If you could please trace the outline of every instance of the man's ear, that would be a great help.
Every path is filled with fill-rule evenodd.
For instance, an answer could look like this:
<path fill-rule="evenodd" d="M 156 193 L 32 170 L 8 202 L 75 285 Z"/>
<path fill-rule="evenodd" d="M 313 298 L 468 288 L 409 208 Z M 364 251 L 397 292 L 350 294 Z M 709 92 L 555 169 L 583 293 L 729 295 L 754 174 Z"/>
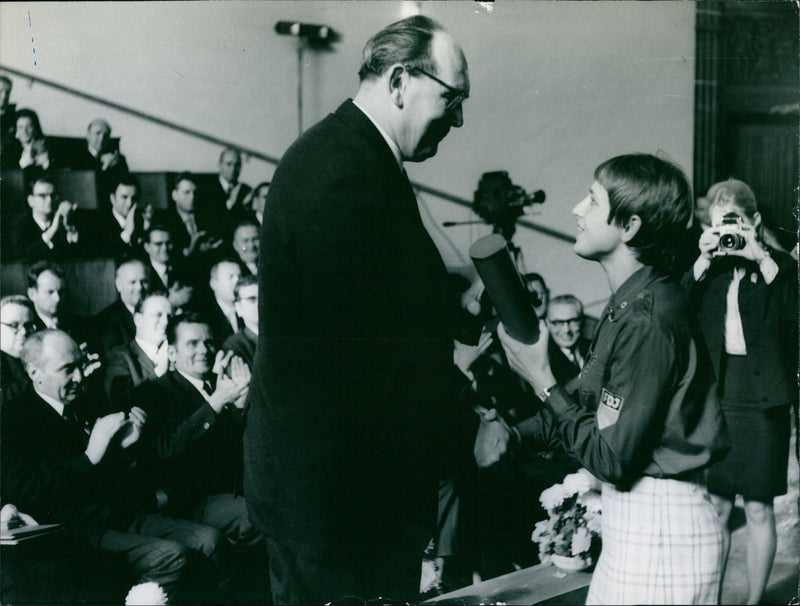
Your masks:
<path fill-rule="evenodd" d="M 174 367 L 175 360 L 176 356 L 176 349 L 174 345 L 170 344 L 168 347 L 167 353 L 168 355 L 168 359 L 172 366 Z"/>
<path fill-rule="evenodd" d="M 26 371 L 29 377 L 34 384 L 37 384 L 41 382 L 41 373 L 40 369 L 35 366 L 29 363 L 26 367 Z"/>
<path fill-rule="evenodd" d="M 637 215 L 632 215 L 629 219 L 626 226 L 623 228 L 621 236 L 623 243 L 629 243 L 638 232 L 641 227 L 641 218 Z"/>
<path fill-rule="evenodd" d="M 408 72 L 402 65 L 399 64 L 392 66 L 389 77 L 389 87 L 391 99 L 398 108 L 402 108 L 404 104 L 404 98 L 405 90 L 408 79 Z"/>

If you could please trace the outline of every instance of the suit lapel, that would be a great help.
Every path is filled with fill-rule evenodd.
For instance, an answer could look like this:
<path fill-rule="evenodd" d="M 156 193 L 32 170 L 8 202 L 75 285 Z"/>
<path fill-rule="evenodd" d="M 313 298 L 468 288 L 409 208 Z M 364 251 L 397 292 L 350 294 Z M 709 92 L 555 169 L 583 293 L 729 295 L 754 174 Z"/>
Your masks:
<path fill-rule="evenodd" d="M 171 371 L 169 375 L 174 387 L 180 394 L 182 396 L 188 397 L 188 401 L 192 404 L 192 411 L 207 403 L 206 402 L 205 397 L 188 381 L 177 371 Z M 181 397 L 181 400 L 186 401 L 185 397 Z"/>
<path fill-rule="evenodd" d="M 140 370 L 143 380 L 156 378 L 155 368 L 153 362 L 141 348 L 134 339 L 129 345 L 129 349 L 137 363 Z"/>

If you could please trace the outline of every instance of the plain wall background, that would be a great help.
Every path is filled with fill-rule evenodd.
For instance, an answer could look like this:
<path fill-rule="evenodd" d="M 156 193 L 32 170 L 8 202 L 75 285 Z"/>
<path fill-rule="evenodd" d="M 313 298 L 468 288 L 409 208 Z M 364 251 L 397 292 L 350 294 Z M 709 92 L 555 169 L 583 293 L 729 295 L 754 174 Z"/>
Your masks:
<path fill-rule="evenodd" d="M 530 220 L 571 235 L 576 231 L 570 210 L 589 188 L 595 166 L 612 155 L 635 151 L 663 153 L 692 174 L 695 5 L 687 2 L 529 2 L 500 0 L 490 5 L 460 0 L 447 2 L 290 2 L 0 3 L 0 64 L 42 76 L 278 157 L 297 136 L 297 47 L 295 39 L 274 33 L 278 19 L 331 25 L 342 37 L 329 52 L 304 52 L 304 125 L 307 129 L 355 92 L 361 50 L 368 37 L 390 22 L 417 11 L 440 21 L 460 41 L 469 62 L 472 93 L 464 108 L 465 126 L 450 132 L 436 157 L 423 164 L 406 164 L 412 180 L 471 200 L 482 172 L 507 169 L 513 181 L 527 190 L 545 189 L 547 200 Z M 215 171 L 219 148 L 15 76 L 12 102 L 37 109 L 46 134 L 83 136 L 88 122 L 98 116 L 109 120 L 132 169 Z M 590 304 L 587 311 L 598 314 L 609 291 L 600 267 L 575 257 L 570 245 L 520 227 L 514 240 L 523 250 L 527 270 L 543 273 L 554 295 L 570 291 Z M 449 267 L 469 267 L 467 251 L 471 242 L 492 230 L 484 225 L 441 228 L 442 221 L 478 219 L 471 210 L 422 193 L 421 212 Z M 241 179 L 253 184 L 271 176 L 274 166 L 252 159 L 245 163 Z"/>

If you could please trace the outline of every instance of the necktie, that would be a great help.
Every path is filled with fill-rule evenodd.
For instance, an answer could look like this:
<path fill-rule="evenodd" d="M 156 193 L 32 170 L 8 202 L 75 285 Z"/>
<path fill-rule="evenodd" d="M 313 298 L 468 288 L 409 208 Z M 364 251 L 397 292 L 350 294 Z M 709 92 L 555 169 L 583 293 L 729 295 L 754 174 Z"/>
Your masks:
<path fill-rule="evenodd" d="M 88 443 L 88 436 L 85 428 L 83 425 L 69 406 L 65 406 L 63 411 L 62 416 L 71 429 L 76 435 L 80 436 L 84 443 L 84 445 Z"/>
<path fill-rule="evenodd" d="M 172 269 L 170 266 L 166 266 L 164 271 L 163 278 L 164 285 L 169 289 L 172 284 L 172 275 L 171 277 Z"/>
<path fill-rule="evenodd" d="M 210 396 L 212 395 L 214 390 L 210 381 L 204 381 L 203 384 L 203 390 L 206 395 Z"/>

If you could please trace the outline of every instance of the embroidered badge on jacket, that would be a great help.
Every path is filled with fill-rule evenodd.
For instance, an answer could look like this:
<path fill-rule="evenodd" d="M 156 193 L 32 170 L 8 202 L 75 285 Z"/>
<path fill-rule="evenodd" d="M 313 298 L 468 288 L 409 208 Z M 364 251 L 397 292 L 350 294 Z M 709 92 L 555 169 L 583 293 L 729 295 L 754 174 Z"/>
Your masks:
<path fill-rule="evenodd" d="M 597 410 L 597 423 L 600 430 L 615 424 L 618 419 L 620 410 L 624 401 L 622 397 L 618 396 L 603 388 L 601 392 L 600 405 Z"/>

